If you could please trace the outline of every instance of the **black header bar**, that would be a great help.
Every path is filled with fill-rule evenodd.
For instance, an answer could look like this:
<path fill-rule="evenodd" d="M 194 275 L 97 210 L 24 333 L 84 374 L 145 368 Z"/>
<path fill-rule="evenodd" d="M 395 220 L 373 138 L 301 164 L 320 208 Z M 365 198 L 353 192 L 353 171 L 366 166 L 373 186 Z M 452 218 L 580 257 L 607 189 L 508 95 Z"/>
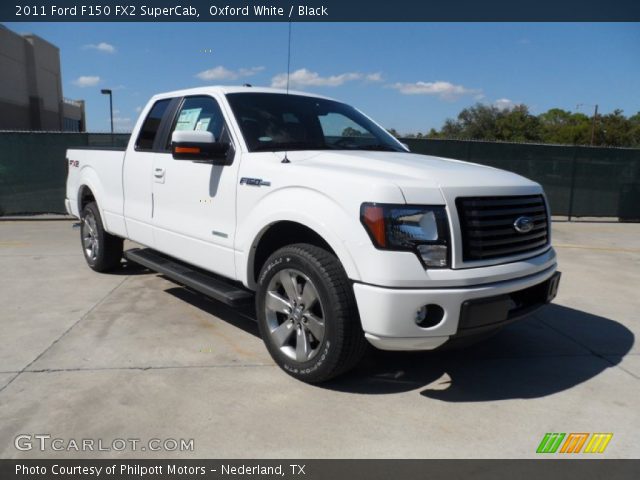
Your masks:
<path fill-rule="evenodd" d="M 495 21 L 500 22 L 570 22 L 640 22 L 640 1 L 634 0 L 466 0 L 430 1 L 408 0 L 307 0 L 291 1 L 267 0 L 263 2 L 244 0 L 150 0 L 88 0 L 3 0 L 0 4 L 0 22 L 285 22 L 419 22 L 442 21 L 477 22 Z"/>

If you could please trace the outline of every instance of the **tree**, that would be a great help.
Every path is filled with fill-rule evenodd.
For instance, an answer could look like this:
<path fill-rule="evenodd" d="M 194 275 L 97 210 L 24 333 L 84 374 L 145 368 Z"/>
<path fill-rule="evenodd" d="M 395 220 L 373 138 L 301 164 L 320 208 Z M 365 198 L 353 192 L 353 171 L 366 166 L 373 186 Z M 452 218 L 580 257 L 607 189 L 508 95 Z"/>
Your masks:
<path fill-rule="evenodd" d="M 496 129 L 495 136 L 497 140 L 516 142 L 530 142 L 542 140 L 542 132 L 541 123 L 539 118 L 530 114 L 527 105 L 517 105 L 511 108 L 501 111 L 496 120 Z"/>
<path fill-rule="evenodd" d="M 439 136 L 445 138 L 454 138 L 463 136 L 463 128 L 461 124 L 451 119 L 447 119 L 443 127 Z"/>
<path fill-rule="evenodd" d="M 359 130 L 352 127 L 346 127 L 342 132 L 342 136 L 345 137 L 358 137 L 365 136 L 365 133 Z"/>
<path fill-rule="evenodd" d="M 477 103 L 476 105 L 464 109 L 459 113 L 457 121 L 458 127 L 463 137 L 474 139 L 482 139 L 495 140 L 497 131 L 497 121 L 501 111 L 496 107 Z M 445 122 L 445 127 L 448 125 Z"/>
<path fill-rule="evenodd" d="M 630 135 L 631 139 L 631 145 L 629 146 L 636 147 L 640 147 L 640 112 L 639 112 L 629 118 L 629 120 L 631 127 Z"/>
<path fill-rule="evenodd" d="M 519 105 L 506 109 L 501 109 L 491 105 L 478 104 L 464 109 L 458 115 L 457 120 L 447 119 L 440 132 L 433 130 L 429 132 L 428 137 L 433 138 L 443 137 L 448 138 L 467 138 L 481 140 L 526 141 L 540 141 L 542 137 L 540 120 L 529 113 L 528 107 L 524 105 Z"/>
<path fill-rule="evenodd" d="M 568 144 L 589 144 L 590 140 L 591 124 L 591 119 L 582 113 L 573 113 L 557 108 L 549 110 L 538 117 L 541 123 L 542 132 L 542 138 L 545 143 Z"/>
<path fill-rule="evenodd" d="M 553 108 L 536 116 L 531 114 L 527 106 L 523 104 L 504 109 L 479 103 L 461 110 L 456 119 L 447 119 L 440 130 L 432 128 L 424 135 L 420 133 L 409 135 L 413 138 L 461 138 L 490 141 L 535 142 L 555 144 L 590 145 L 594 118 L 579 112 L 572 112 L 558 108 Z M 594 145 L 603 145 L 623 147 L 640 147 L 640 111 L 628 118 L 623 115 L 623 111 L 618 109 L 609 114 L 597 116 Z M 391 128 L 390 133 L 398 137 L 398 132 Z"/>
<path fill-rule="evenodd" d="M 602 116 L 600 120 L 597 124 L 596 134 L 597 144 L 601 144 L 611 146 L 629 146 L 633 144 L 632 132 L 633 126 L 631 121 L 624 116 L 622 110 L 616 109 L 613 113 Z"/>

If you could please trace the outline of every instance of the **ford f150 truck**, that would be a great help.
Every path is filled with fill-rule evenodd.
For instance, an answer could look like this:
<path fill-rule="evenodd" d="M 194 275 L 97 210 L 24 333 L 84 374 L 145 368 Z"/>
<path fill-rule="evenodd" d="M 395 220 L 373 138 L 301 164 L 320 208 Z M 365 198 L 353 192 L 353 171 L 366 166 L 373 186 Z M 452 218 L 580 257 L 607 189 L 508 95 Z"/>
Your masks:
<path fill-rule="evenodd" d="M 480 338 L 544 305 L 555 296 L 560 278 L 552 246 L 549 208 L 540 185 L 513 173 L 461 161 L 414 154 L 366 115 L 346 104 L 320 96 L 247 86 L 199 88 L 155 95 L 141 113 L 126 149 L 69 149 L 66 210 L 81 220 L 81 245 L 88 265 L 99 273 L 117 268 L 123 258 L 123 238 L 143 246 L 124 252 L 127 259 L 161 273 L 190 288 L 231 305 L 254 301 L 260 333 L 274 361 L 290 375 L 308 382 L 322 382 L 346 371 L 358 363 L 368 343 L 385 350 L 426 350 Z"/>

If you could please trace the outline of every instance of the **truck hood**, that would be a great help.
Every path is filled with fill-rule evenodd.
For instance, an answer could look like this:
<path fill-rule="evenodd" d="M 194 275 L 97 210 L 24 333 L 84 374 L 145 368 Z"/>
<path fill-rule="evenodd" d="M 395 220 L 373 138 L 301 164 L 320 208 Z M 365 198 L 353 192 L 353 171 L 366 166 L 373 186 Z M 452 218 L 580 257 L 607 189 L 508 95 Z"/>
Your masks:
<path fill-rule="evenodd" d="M 407 203 L 420 203 L 433 201 L 433 190 L 438 189 L 446 199 L 464 195 L 503 195 L 536 194 L 542 191 L 540 185 L 519 175 L 495 168 L 462 161 L 431 156 L 398 152 L 344 151 L 322 151 L 306 152 L 294 151 L 288 153 L 289 160 L 303 168 L 327 170 L 346 176 L 354 175 L 369 177 L 372 182 L 378 183 L 386 181 L 397 185 L 402 191 Z"/>

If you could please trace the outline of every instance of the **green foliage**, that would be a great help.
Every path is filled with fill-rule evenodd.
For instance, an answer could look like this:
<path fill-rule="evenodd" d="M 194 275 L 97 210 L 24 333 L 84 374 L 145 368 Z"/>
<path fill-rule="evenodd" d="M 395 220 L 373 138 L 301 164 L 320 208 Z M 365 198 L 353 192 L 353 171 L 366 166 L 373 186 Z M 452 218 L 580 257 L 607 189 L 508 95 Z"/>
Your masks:
<path fill-rule="evenodd" d="M 523 142 L 537 142 L 542 141 L 542 126 L 539 118 L 530 114 L 526 105 L 518 105 L 510 109 L 500 111 L 496 120 L 496 136 L 497 140 Z"/>
<path fill-rule="evenodd" d="M 590 143 L 592 124 L 592 120 L 583 113 L 574 113 L 555 108 L 539 115 L 542 124 L 543 132 L 543 140 L 547 143 L 586 145 Z"/>
<path fill-rule="evenodd" d="M 388 133 L 389 133 L 393 136 L 397 138 L 400 138 L 401 136 L 399 132 L 394 128 L 389 128 L 391 129 L 387 129 Z"/>
<path fill-rule="evenodd" d="M 495 141 L 532 142 L 556 144 L 590 145 L 594 118 L 581 113 L 555 108 L 536 116 L 531 114 L 526 105 L 516 105 L 506 109 L 478 103 L 461 111 L 455 119 L 447 119 L 440 130 L 432 129 L 426 134 L 413 134 L 414 138 L 459 138 Z M 640 111 L 631 117 L 625 117 L 622 110 L 616 110 L 612 113 L 598 116 L 595 123 L 594 146 L 640 147 Z"/>
<path fill-rule="evenodd" d="M 367 135 L 363 132 L 357 129 L 351 127 L 347 127 L 343 130 L 342 135 L 344 137 L 359 137 Z"/>

